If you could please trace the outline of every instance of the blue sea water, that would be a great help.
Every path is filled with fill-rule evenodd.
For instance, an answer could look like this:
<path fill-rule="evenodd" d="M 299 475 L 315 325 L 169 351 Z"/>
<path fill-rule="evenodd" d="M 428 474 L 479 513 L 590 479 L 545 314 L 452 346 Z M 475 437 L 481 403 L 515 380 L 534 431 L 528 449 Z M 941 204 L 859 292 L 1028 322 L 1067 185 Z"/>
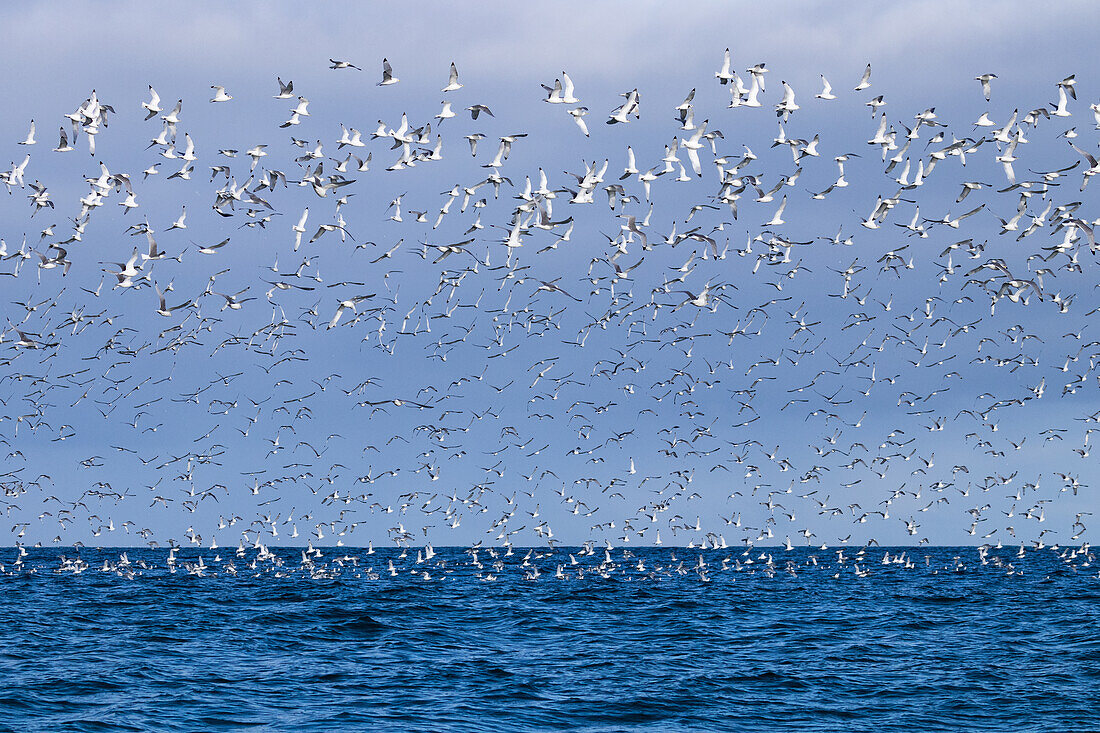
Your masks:
<path fill-rule="evenodd" d="M 170 565 L 166 550 L 30 550 L 22 559 L 13 547 L 0 553 L 0 729 L 14 731 L 629 731 L 1100 731 L 1100 568 L 1090 550 L 1047 548 L 1037 550 L 950 548 L 845 550 L 841 560 L 834 550 L 594 549 L 518 550 L 511 554 L 442 549 L 418 564 L 417 553 L 324 547 L 304 564 L 302 550 L 272 550 L 273 556 L 197 549 L 180 551 Z"/>

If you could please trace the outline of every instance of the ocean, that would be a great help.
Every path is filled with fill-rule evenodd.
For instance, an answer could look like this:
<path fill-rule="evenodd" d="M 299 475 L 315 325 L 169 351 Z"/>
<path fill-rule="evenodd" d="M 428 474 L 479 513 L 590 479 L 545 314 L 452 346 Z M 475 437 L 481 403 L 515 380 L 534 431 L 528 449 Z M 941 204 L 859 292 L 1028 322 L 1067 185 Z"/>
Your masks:
<path fill-rule="evenodd" d="M 178 552 L 132 549 L 0 550 L 0 730 L 20 731 L 1100 731 L 1100 568 L 1089 548 L 895 548 L 793 549 L 595 548 L 513 550 L 411 549 L 406 552 L 335 547 L 235 551 L 182 549 Z"/>

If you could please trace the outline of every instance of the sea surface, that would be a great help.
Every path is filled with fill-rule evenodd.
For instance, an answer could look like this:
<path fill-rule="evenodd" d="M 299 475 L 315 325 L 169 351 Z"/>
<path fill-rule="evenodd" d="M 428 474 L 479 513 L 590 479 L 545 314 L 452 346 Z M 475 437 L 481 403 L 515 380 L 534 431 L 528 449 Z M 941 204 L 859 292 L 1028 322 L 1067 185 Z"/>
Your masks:
<path fill-rule="evenodd" d="M 304 554 L 302 549 L 178 551 L 127 549 L 0 549 L 0 730 L 20 731 L 1085 731 L 1100 731 L 1100 566 L 1089 549 L 873 548 L 834 550 L 597 548 L 504 551 L 410 548 L 403 558 L 396 550 L 325 548 Z"/>

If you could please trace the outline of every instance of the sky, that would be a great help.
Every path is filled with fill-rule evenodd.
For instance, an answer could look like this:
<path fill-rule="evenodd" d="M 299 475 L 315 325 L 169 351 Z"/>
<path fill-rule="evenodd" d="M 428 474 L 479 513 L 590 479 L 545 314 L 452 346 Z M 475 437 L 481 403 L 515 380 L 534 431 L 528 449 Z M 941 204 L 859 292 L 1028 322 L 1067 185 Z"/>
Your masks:
<path fill-rule="evenodd" d="M 1086 420 L 1099 409 L 1089 313 L 1096 307 L 1094 256 L 1078 241 L 1080 273 L 1062 269 L 1070 255 L 1049 262 L 1043 300 L 995 305 L 970 271 L 995 258 L 1028 275 L 1066 234 L 1048 226 L 1022 241 L 998 233 L 1019 200 L 988 142 L 962 163 L 949 155 L 921 187 L 900 190 L 871 140 L 880 119 L 865 106 L 877 94 L 900 143 L 917 113 L 930 109 L 948 128 L 921 128 L 910 149 L 913 168 L 957 137 L 993 134 L 972 124 L 985 111 L 997 123 L 1057 101 L 1057 82 L 1077 73 L 1072 116 L 1028 124 L 1015 169 L 1020 180 L 1080 162 L 1062 132 L 1075 127 L 1075 144 L 1095 153 L 1092 5 L 1066 2 L 1055 13 L 1032 4 L 920 3 L 901 6 L 695 3 L 688 14 L 650 3 L 544 6 L 421 4 L 414 15 L 283 3 L 189 6 L 187 12 L 135 3 L 98 7 L 64 3 L 0 14 L 10 40 L 0 144 L 14 167 L 30 154 L 24 182 L 42 181 L 56 207 L 30 216 L 26 189 L 15 185 L 0 206 L 0 232 L 11 254 L 25 241 L 38 252 L 67 237 L 101 165 L 132 178 L 138 209 L 123 214 L 117 190 L 89 218 L 65 276 L 30 259 L 4 285 L 0 433 L 7 442 L 5 509 L 14 543 L 347 544 L 635 543 L 741 542 L 951 544 L 1082 541 L 1095 501 Z M 229 165 L 231 181 L 253 188 L 266 168 L 300 181 L 306 167 L 295 161 L 322 141 L 326 176 L 349 151 L 336 149 L 342 124 L 364 133 L 398 127 L 402 113 L 443 138 L 443 159 L 388 172 L 401 151 L 382 138 L 352 152 L 373 157 L 343 205 L 295 184 L 258 193 L 272 208 L 237 204 L 230 218 L 216 215 L 210 166 Z M 694 123 L 706 121 L 728 171 L 751 149 L 761 194 L 800 171 L 767 202 L 748 183 L 736 214 L 713 198 L 720 188 L 710 142 L 700 151 L 704 175 L 675 183 L 676 171 L 654 182 L 650 205 L 635 177 L 622 182 L 637 199 L 612 212 L 601 189 L 592 205 L 567 204 L 586 168 L 609 161 L 604 184 L 618 183 L 630 145 L 640 170 L 658 166 L 672 140 L 690 138 L 673 111 L 694 88 Z M 108 269 L 147 243 L 126 228 L 145 220 L 169 258 L 144 265 L 170 304 L 197 299 L 199 306 L 162 318 L 151 287 L 113 289 Z M 546 251 L 570 226 L 524 231 L 522 248 L 504 247 L 526 177 L 538 188 L 540 168 L 557 191 L 550 219 L 574 218 L 569 239 Z M 167 180 L 180 164 L 148 148 L 163 123 L 142 118 L 151 84 L 167 109 L 183 99 L 177 147 L 191 134 L 197 154 L 191 181 Z M 53 153 L 58 129 L 93 91 L 115 110 L 90 155 L 82 133 L 70 153 Z M 1028 199 L 1023 227 L 1051 203 L 1092 222 L 1094 186 L 1080 191 L 1081 167 Z M 746 84 L 750 65 L 767 63 L 761 109 L 729 109 L 730 92 L 714 78 L 726 47 Z M 491 184 L 456 199 L 439 229 L 431 227 L 450 190 L 482 182 L 501 136 L 516 135 L 497 197 Z M 795 162 L 788 145 L 772 146 L 785 81 L 801 106 L 783 127 L 788 138 L 820 139 L 821 156 Z M 562 106 L 540 101 L 564 70 L 576 84 L 591 135 L 585 138 Z M 275 100 L 278 76 L 309 100 L 309 117 L 281 130 L 297 100 Z M 985 207 L 955 227 L 930 225 L 925 239 L 893 225 L 963 213 Z M 640 120 L 607 126 L 607 115 L 635 88 L 641 95 Z M 698 239 L 661 245 L 674 224 L 713 237 L 721 260 Z M 860 228 L 882 196 L 901 198 L 879 230 Z M 833 157 L 847 153 L 846 187 L 812 201 L 838 177 Z M 776 235 L 792 243 L 787 261 L 759 259 Z M 646 251 L 618 214 L 635 215 L 655 247 Z M 709 283 L 721 297 L 704 309 L 685 303 Z M 326 329 L 341 300 L 357 297 L 359 310 Z M 437 262 L 439 245 L 472 239 L 467 250 Z M 258 144 L 269 153 L 251 177 L 245 152 Z M 307 206 L 306 242 L 295 252 L 293 226 Z M 310 242 L 316 226 L 339 218 L 346 228 Z M 255 298 L 231 310 L 211 291 Z M 452 61 L 465 87 L 443 94 Z M 996 73 L 988 104 L 974 76 Z M 400 82 L 379 88 L 383 56 Z M 21 348 L 15 328 L 35 336 L 44 348 Z M 474 122 L 463 109 L 477 102 L 494 111 Z M 227 103 L 208 103 L 216 83 L 234 95 Z M 818 101 L 823 73 L 840 98 Z M 957 204 L 963 181 L 987 184 Z M 229 244 L 207 256 L 196 249 L 229 237 Z M 20 147 L 33 118 L 39 143 Z M 484 133 L 475 158 L 463 136 Z M 447 99 L 459 116 L 433 120 Z M 872 87 L 853 91 L 869 62 Z M 769 225 L 784 194 L 783 224 Z M 839 299 L 849 266 L 853 294 Z M 169 230 L 186 206 L 186 229 Z M 364 69 L 329 69 L 332 58 Z M 998 399 L 1024 401 L 985 412 Z M 402 222 L 388 205 L 401 195 Z M 613 283 L 614 269 L 639 268 Z M 839 229 L 852 245 L 829 243 Z"/>

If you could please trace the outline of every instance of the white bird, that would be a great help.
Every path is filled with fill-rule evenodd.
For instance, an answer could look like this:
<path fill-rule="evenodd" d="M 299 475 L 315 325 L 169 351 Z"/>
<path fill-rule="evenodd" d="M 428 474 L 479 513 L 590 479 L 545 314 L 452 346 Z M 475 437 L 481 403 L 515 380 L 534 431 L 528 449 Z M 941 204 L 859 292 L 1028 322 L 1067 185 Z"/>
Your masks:
<path fill-rule="evenodd" d="M 458 82 L 458 71 L 454 62 L 452 62 L 450 66 L 450 75 L 448 84 L 440 91 L 445 92 L 456 91 L 464 86 Z"/>
<path fill-rule="evenodd" d="M 996 161 L 1002 163 L 1006 177 L 1010 184 L 1015 184 L 1016 180 L 1012 163 L 1017 160 L 1014 154 L 1019 138 L 1014 138 L 1009 144 L 1003 153 L 995 158 Z"/>
<path fill-rule="evenodd" d="M 701 140 L 705 132 L 708 123 L 705 119 L 702 124 L 694 133 L 691 138 L 686 139 L 682 141 L 681 146 L 686 150 L 694 172 L 698 176 L 702 176 L 701 165 L 697 151 L 703 147 Z"/>
<path fill-rule="evenodd" d="M 36 144 L 35 135 L 35 123 L 33 119 L 30 122 L 30 126 L 29 131 L 25 139 L 17 144 L 24 145 L 32 145 Z"/>
<path fill-rule="evenodd" d="M 491 117 L 495 116 L 487 106 L 482 104 L 476 104 L 466 108 L 465 110 L 471 112 L 471 117 L 473 120 L 477 120 L 479 115 L 483 113 Z"/>
<path fill-rule="evenodd" d="M 758 98 L 759 94 L 762 90 L 760 75 L 754 73 L 748 90 L 746 92 L 747 95 L 743 100 L 738 97 L 740 105 L 752 108 L 763 106 Z M 735 96 L 739 95 L 741 90 L 735 90 Z"/>
<path fill-rule="evenodd" d="M 170 231 L 176 229 L 183 229 L 187 228 L 185 222 L 187 214 L 186 210 L 186 206 L 184 206 L 180 215 L 175 222 L 174 221 L 167 231 Z"/>
<path fill-rule="evenodd" d="M 162 111 L 163 111 L 159 105 L 160 101 L 160 97 L 151 85 L 148 87 L 150 95 L 150 101 L 142 103 L 141 107 L 145 109 L 149 112 L 145 118 L 147 120 L 152 118 Z"/>
<path fill-rule="evenodd" d="M 343 69 L 350 69 L 361 70 L 361 68 L 347 61 L 341 60 L 330 59 L 329 60 L 331 65 L 329 68 L 334 70 Z"/>
<path fill-rule="evenodd" d="M 562 78 L 563 88 L 561 98 L 561 102 L 568 104 L 576 104 L 580 102 L 580 100 L 574 96 L 574 84 L 566 72 L 562 71 Z"/>
<path fill-rule="evenodd" d="M 223 102 L 233 100 L 232 96 L 226 93 L 225 87 L 217 85 L 212 85 L 211 88 L 215 90 L 215 95 L 209 102 Z"/>
<path fill-rule="evenodd" d="M 293 98 L 293 81 L 290 81 L 284 84 L 279 76 L 277 80 L 279 87 L 279 94 L 274 96 L 275 99 L 289 99 Z"/>
<path fill-rule="evenodd" d="M 860 91 L 871 86 L 870 80 L 871 74 L 871 64 L 868 64 L 859 83 L 855 88 L 855 91 Z"/>
<path fill-rule="evenodd" d="M 589 136 L 589 132 L 584 117 L 588 112 L 587 107 L 581 106 L 567 111 L 572 116 L 574 121 L 586 137 Z M 1098 126 L 1100 126 L 1100 122 L 1098 122 Z"/>
<path fill-rule="evenodd" d="M 160 291 L 159 287 L 155 286 L 154 287 L 159 303 L 156 313 L 164 317 L 171 317 L 173 312 L 192 305 L 192 302 L 189 300 L 172 307 L 167 306 L 165 298 L 165 294 Z M 171 284 L 166 290 L 166 292 L 171 290 Z"/>
<path fill-rule="evenodd" d="M 296 234 L 294 247 L 294 251 L 298 250 L 301 244 L 302 237 L 306 231 L 305 226 L 309 213 L 309 209 L 307 206 L 303 211 L 298 223 L 291 228 Z"/>
<path fill-rule="evenodd" d="M 560 79 L 556 79 L 553 87 L 542 85 L 544 89 L 548 92 L 548 96 L 543 101 L 547 103 L 556 104 L 563 103 L 562 94 L 562 85 Z"/>
<path fill-rule="evenodd" d="M 638 103 L 640 98 L 636 88 L 630 92 L 623 95 L 627 97 L 627 101 L 622 105 L 612 112 L 607 124 L 624 123 L 629 122 L 629 117 L 632 112 L 637 116 Z"/>
<path fill-rule="evenodd" d="M 778 116 L 782 117 L 783 121 L 788 121 L 789 115 L 801 108 L 795 102 L 795 94 L 793 90 L 786 81 L 783 81 L 784 95 L 780 103 L 776 104 L 776 111 Z"/>
<path fill-rule="evenodd" d="M 736 79 L 736 75 L 731 73 L 731 58 L 730 49 L 726 48 L 724 54 L 723 62 L 719 71 L 715 72 L 715 76 L 723 86 L 724 85 Z"/>
<path fill-rule="evenodd" d="M 832 87 L 824 75 L 821 75 L 821 79 L 823 84 L 823 88 L 821 92 L 815 96 L 820 99 L 827 100 L 833 100 L 838 97 L 832 93 Z"/>
<path fill-rule="evenodd" d="M 58 146 L 52 150 L 55 152 L 68 152 L 75 149 L 69 144 L 67 134 L 63 126 L 60 130 L 60 140 Z"/>
<path fill-rule="evenodd" d="M 179 99 L 173 109 L 168 114 L 160 116 L 162 117 L 160 118 L 171 125 L 176 124 L 180 122 L 180 116 L 182 109 L 182 99 Z"/>
<path fill-rule="evenodd" d="M 782 215 L 787 204 L 787 197 L 784 195 L 778 208 L 772 218 L 764 226 L 779 226 L 786 223 L 782 218 Z"/>
<path fill-rule="evenodd" d="M 998 77 L 994 74 L 983 74 L 976 77 L 974 79 L 980 82 L 984 96 L 987 102 L 990 100 L 991 94 L 991 87 L 990 83 L 992 79 L 996 79 Z"/>
<path fill-rule="evenodd" d="M 443 106 L 441 111 L 434 116 L 441 121 L 455 117 L 456 113 L 451 108 L 451 103 L 448 101 L 442 101 Z"/>
<path fill-rule="evenodd" d="M 383 74 L 382 81 L 378 82 L 378 86 L 397 84 L 400 78 L 393 76 L 393 71 L 388 59 L 384 58 L 383 61 Z"/>
<path fill-rule="evenodd" d="M 245 152 L 245 154 L 251 158 L 251 164 L 250 171 L 254 170 L 260 158 L 269 155 L 264 149 L 268 146 L 265 144 L 260 144 Z"/>
<path fill-rule="evenodd" d="M 624 180 L 633 175 L 636 175 L 640 172 L 636 166 L 636 161 L 634 152 L 631 146 L 628 146 L 627 151 L 627 163 L 624 169 L 624 173 L 620 176 L 620 180 Z"/>
<path fill-rule="evenodd" d="M 1059 117 L 1067 117 L 1072 115 L 1067 109 L 1068 101 L 1065 85 L 1059 84 L 1058 89 L 1059 98 L 1056 106 L 1052 104 L 1056 108 L 1049 114 Z"/>

